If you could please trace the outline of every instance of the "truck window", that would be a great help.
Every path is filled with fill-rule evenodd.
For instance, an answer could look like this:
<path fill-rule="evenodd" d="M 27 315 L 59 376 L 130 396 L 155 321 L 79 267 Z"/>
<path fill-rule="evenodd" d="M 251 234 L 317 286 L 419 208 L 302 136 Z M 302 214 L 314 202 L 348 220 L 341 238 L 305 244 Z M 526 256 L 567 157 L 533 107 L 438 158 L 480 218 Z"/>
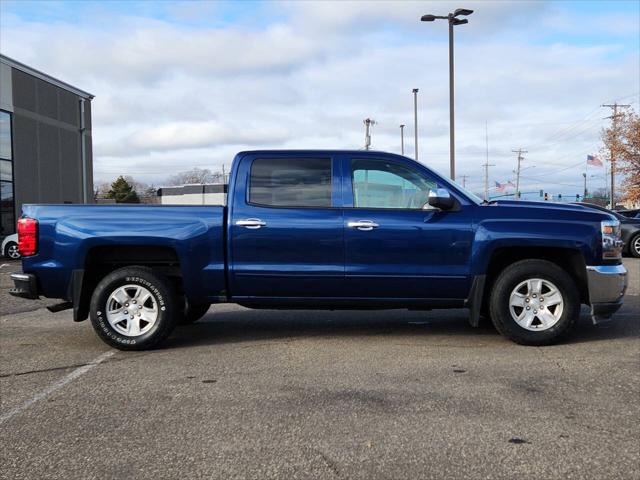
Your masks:
<path fill-rule="evenodd" d="M 419 209 L 423 209 L 427 205 L 429 190 L 437 188 L 436 183 L 426 178 L 419 172 L 399 164 L 382 160 L 358 159 L 351 160 L 354 207 L 359 208 Z"/>
<path fill-rule="evenodd" d="M 257 159 L 253 161 L 250 174 L 249 203 L 269 206 L 288 207 L 331 207 L 332 189 L 331 158 L 284 158 L 272 159 Z"/>

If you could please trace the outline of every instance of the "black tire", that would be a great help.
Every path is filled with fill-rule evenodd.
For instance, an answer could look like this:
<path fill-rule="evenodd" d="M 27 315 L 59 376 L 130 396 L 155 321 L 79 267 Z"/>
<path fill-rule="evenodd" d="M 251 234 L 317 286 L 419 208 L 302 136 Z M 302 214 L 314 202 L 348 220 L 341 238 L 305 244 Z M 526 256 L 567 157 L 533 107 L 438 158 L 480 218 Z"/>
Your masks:
<path fill-rule="evenodd" d="M 636 258 L 640 258 L 640 233 L 636 235 L 630 240 L 629 245 L 629 251 L 630 255 Z"/>
<path fill-rule="evenodd" d="M 183 314 L 180 319 L 179 324 L 186 325 L 194 323 L 203 317 L 208 311 L 211 305 L 210 303 L 192 303 L 185 300 L 185 306 Z"/>
<path fill-rule="evenodd" d="M 19 252 L 18 251 L 18 244 L 15 242 L 8 242 L 5 246 L 5 248 L 3 254 L 6 258 L 12 259 L 16 260 L 21 258 L 21 256 Z"/>
<path fill-rule="evenodd" d="M 132 266 L 115 270 L 102 279 L 96 287 L 91 298 L 90 311 L 90 319 L 94 329 L 102 340 L 109 345 L 121 350 L 144 350 L 156 347 L 168 337 L 176 325 L 176 319 L 179 314 L 174 292 L 170 282 L 164 277 L 153 272 L 150 268 L 139 266 Z M 111 294 L 121 287 L 127 285 L 140 286 L 148 290 L 156 307 L 157 315 L 155 322 L 148 331 L 138 336 L 128 336 L 116 330 L 109 322 L 106 315 L 107 303 Z"/>
<path fill-rule="evenodd" d="M 524 345 L 542 346 L 557 343 L 567 337 L 578 318 L 580 310 L 580 299 L 578 290 L 574 281 L 568 273 L 557 265 L 547 260 L 522 260 L 511 265 L 501 272 L 492 289 L 490 296 L 490 306 L 491 318 L 498 332 L 515 342 Z M 554 325 L 547 329 L 539 331 L 531 331 L 519 325 L 511 314 L 509 302 L 511 294 L 518 285 L 527 280 L 534 278 L 545 280 L 555 285 L 562 296 L 563 304 L 562 314 Z"/>

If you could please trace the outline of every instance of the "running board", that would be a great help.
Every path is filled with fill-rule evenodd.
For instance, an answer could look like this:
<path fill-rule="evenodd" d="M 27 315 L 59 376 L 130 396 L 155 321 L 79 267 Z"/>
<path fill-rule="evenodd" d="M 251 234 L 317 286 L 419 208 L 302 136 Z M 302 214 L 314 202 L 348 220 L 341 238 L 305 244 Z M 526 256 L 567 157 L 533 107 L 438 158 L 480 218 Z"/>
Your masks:
<path fill-rule="evenodd" d="M 73 308 L 73 303 L 71 302 L 64 302 L 53 305 L 45 307 L 52 313 L 55 313 L 69 309 Z"/>

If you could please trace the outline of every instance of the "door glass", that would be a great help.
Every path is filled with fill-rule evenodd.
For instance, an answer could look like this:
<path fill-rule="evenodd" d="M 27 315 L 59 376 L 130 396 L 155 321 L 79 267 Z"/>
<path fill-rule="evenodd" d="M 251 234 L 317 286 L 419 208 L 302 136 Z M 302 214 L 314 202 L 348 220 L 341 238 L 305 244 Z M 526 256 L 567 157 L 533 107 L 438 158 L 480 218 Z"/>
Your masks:
<path fill-rule="evenodd" d="M 419 172 L 399 164 L 382 160 L 355 159 L 351 161 L 354 202 L 354 207 L 359 208 L 417 209 L 432 208 L 427 204 L 430 190 L 437 188 L 437 184 L 425 177 Z"/>
<path fill-rule="evenodd" d="M 331 159 L 301 158 L 283 158 L 279 159 L 257 159 L 252 163 L 250 177 L 249 202 L 254 204 L 283 207 L 331 207 L 332 189 L 332 182 Z"/>

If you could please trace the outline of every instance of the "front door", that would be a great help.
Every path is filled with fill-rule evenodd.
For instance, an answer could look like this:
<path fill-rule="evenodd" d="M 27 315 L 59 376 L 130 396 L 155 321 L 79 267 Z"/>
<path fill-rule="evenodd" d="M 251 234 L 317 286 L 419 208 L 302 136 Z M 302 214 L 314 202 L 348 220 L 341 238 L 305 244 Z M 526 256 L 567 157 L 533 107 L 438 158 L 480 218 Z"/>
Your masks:
<path fill-rule="evenodd" d="M 283 298 L 334 297 L 343 295 L 344 279 L 344 239 L 342 211 L 339 207 L 340 189 L 339 165 L 330 156 L 288 155 L 269 157 L 246 156 L 242 158 L 235 180 L 234 198 L 229 199 L 230 223 L 228 229 L 230 241 L 230 288 L 234 298 Z"/>
<path fill-rule="evenodd" d="M 458 299 L 466 297 L 470 284 L 470 257 L 472 237 L 470 206 L 463 205 L 456 211 L 440 211 L 427 206 L 429 191 L 439 186 L 426 169 L 391 160 L 355 157 L 343 160 L 343 167 L 351 178 L 350 185 L 345 185 L 345 205 L 351 205 L 344 208 L 346 293 L 351 297 L 379 299 Z"/>

